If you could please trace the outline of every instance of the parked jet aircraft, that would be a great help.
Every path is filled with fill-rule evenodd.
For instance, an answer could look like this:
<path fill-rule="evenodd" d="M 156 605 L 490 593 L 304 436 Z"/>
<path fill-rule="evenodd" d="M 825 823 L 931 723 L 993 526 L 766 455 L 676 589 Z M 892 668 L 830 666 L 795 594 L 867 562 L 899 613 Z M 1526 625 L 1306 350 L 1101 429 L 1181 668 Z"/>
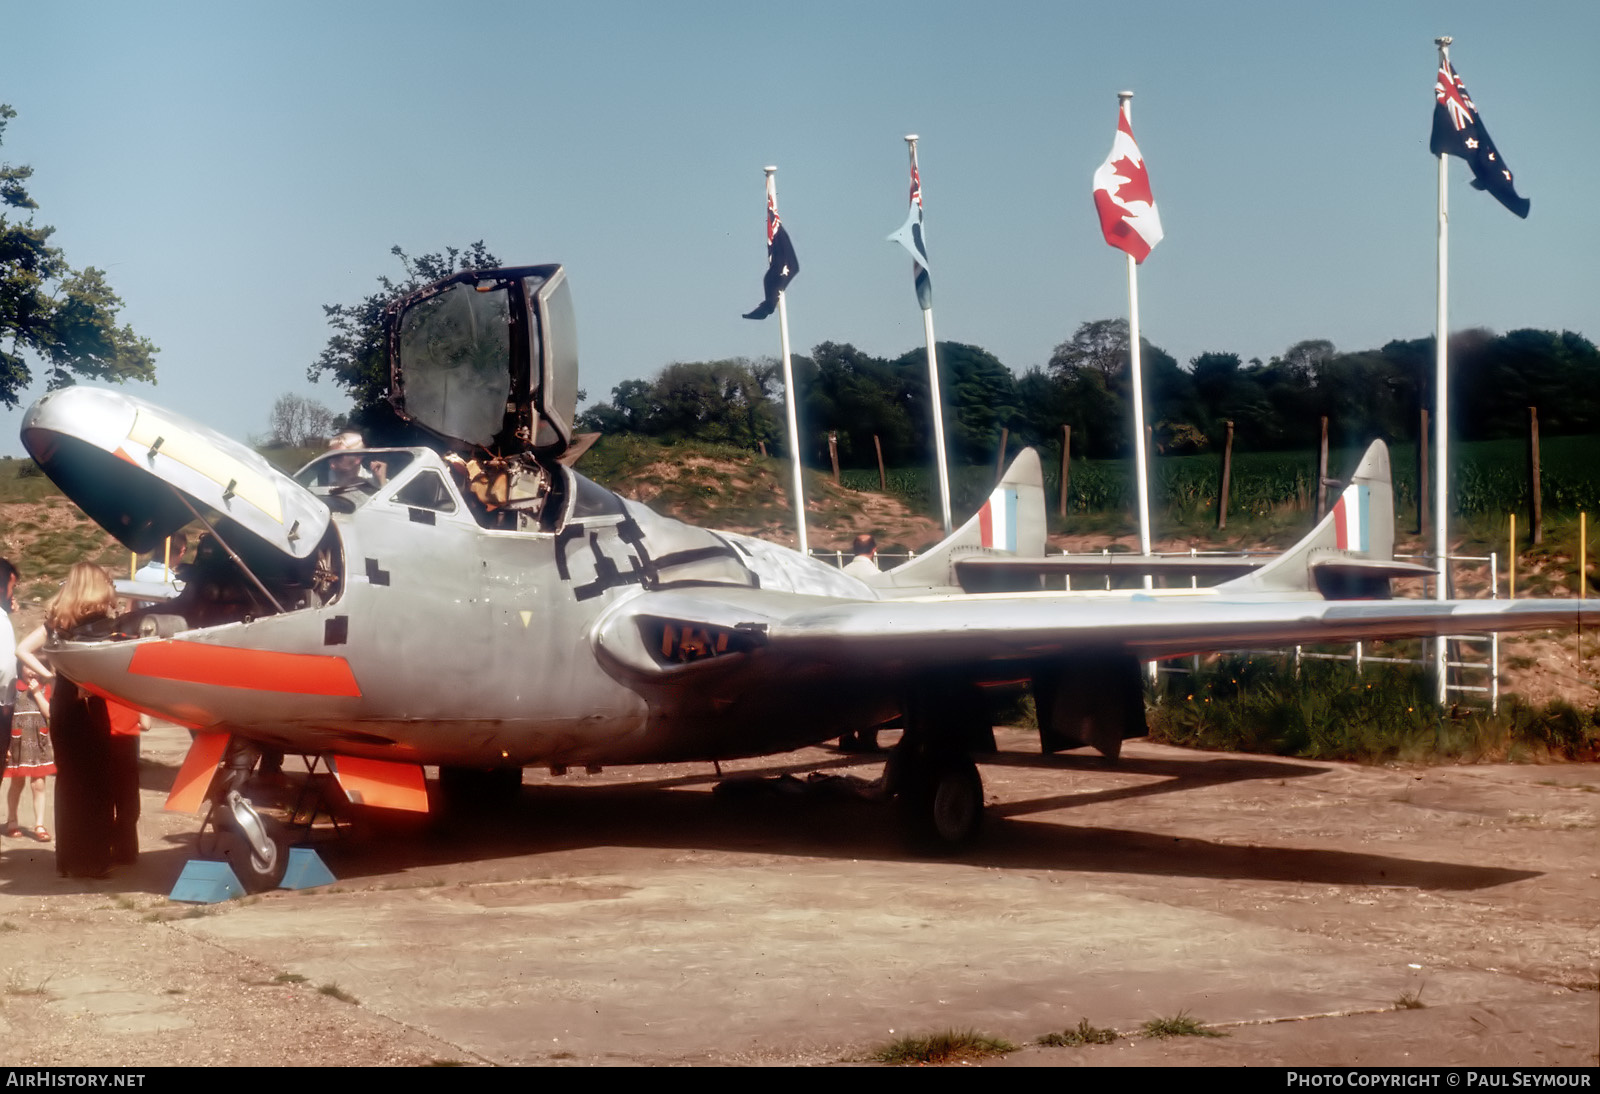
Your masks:
<path fill-rule="evenodd" d="M 341 772 L 421 786 L 421 765 L 440 765 L 442 783 L 520 782 L 520 768 L 718 759 L 776 753 L 902 718 L 905 734 L 889 761 L 888 785 L 910 827 L 933 839 L 963 840 L 981 817 L 982 785 L 970 755 L 989 734 L 980 688 L 1007 681 L 1032 687 L 1047 750 L 1091 744 L 1109 755 L 1144 728 L 1139 660 L 1229 648 L 1569 625 L 1595 618 L 1600 601 L 1387 601 L 1389 578 L 1419 569 L 1392 560 L 1393 514 L 1386 450 L 1374 444 L 1333 511 L 1304 541 L 1270 564 L 1213 588 L 1149 593 L 1046 593 L 1031 566 L 1043 554 L 1044 506 L 1037 456 L 1025 451 L 979 513 L 938 548 L 867 583 L 823 563 L 747 536 L 703 530 L 659 515 L 592 482 L 561 462 L 571 442 L 578 372 L 572 307 L 564 269 L 550 265 L 460 273 L 408 297 L 391 314 L 392 399 L 399 413 L 438 436 L 440 446 L 326 453 L 290 479 L 242 444 L 125 393 L 76 386 L 47 394 L 26 412 L 22 441 L 46 474 L 128 549 L 144 553 L 192 521 L 210 531 L 177 599 L 131 612 L 106 629 L 62 636 L 48 652 L 60 670 L 96 690 L 200 731 L 179 785 L 204 789 L 231 742 L 212 794 L 227 854 L 250 887 L 273 885 L 284 868 L 281 837 L 241 793 L 258 747 L 333 757 Z"/>

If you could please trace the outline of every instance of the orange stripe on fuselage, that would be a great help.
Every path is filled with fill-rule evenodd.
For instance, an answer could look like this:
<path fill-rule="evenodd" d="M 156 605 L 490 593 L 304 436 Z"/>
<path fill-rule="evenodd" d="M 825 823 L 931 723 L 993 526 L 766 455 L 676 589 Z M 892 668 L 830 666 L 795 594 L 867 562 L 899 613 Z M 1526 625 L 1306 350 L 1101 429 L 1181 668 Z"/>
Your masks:
<path fill-rule="evenodd" d="M 265 651 L 173 640 L 138 646 L 129 664 L 130 673 L 151 677 L 226 687 L 297 694 L 359 697 L 362 693 L 346 660 L 342 657 Z"/>

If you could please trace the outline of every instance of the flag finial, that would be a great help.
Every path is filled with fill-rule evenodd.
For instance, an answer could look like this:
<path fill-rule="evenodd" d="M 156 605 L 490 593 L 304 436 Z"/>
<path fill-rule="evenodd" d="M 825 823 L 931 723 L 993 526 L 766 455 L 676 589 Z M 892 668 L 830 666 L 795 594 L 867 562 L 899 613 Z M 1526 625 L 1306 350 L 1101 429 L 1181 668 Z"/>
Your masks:
<path fill-rule="evenodd" d="M 763 167 L 764 173 L 769 176 L 774 174 L 779 169 L 775 166 L 769 165 Z"/>

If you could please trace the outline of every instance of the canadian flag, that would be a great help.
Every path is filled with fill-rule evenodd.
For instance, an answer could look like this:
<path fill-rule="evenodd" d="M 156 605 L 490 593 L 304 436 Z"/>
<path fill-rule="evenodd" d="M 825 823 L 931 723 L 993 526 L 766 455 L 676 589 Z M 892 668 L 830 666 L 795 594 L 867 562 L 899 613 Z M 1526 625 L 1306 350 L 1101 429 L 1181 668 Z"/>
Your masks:
<path fill-rule="evenodd" d="M 1125 101 L 1119 108 L 1118 126 L 1110 155 L 1094 174 L 1094 200 L 1107 244 L 1129 253 L 1140 264 L 1164 235 L 1153 196 L 1145 163 L 1132 134 Z"/>

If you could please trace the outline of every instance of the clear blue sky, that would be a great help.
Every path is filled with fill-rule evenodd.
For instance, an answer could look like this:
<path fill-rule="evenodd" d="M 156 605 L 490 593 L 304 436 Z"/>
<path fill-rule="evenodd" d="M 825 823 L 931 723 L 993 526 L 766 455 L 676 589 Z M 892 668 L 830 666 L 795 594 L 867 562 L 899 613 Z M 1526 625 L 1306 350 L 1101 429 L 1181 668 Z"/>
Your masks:
<path fill-rule="evenodd" d="M 72 263 L 105 268 L 135 329 L 161 347 L 153 399 L 241 438 L 264 432 L 272 399 L 293 390 L 343 409 L 338 390 L 305 378 L 327 335 L 322 304 L 357 301 L 397 267 L 390 246 L 418 253 L 482 239 L 509 263 L 565 262 L 578 306 L 584 384 L 592 400 L 671 361 L 777 354 L 778 325 L 739 317 L 758 302 L 764 262 L 762 165 L 778 164 L 779 201 L 803 267 L 788 296 L 796 351 L 830 339 L 891 356 L 922 344 L 906 255 L 884 238 L 905 216 L 905 132 L 919 132 L 938 337 L 983 345 L 1018 372 L 1039 364 L 1083 321 L 1126 314 L 1124 265 L 1099 236 L 1089 179 L 1111 145 L 1118 89 L 1134 89 L 1133 119 L 1168 236 L 1140 270 L 1144 333 L 1183 361 L 1210 349 L 1266 358 L 1307 337 L 1355 350 L 1433 332 L 1435 163 L 1427 152 L 1437 34 L 1454 35 L 1453 59 L 1533 210 L 1525 223 L 1468 186 L 1465 163 L 1452 161 L 1452 327 L 1573 329 L 1600 338 L 1597 100 L 1600 3 L 1561 3 L 871 3 L 269 3 L 253 5 L 0 0 L 0 100 L 16 107 L 0 160 L 35 167 L 31 192 Z M 0 453 L 20 453 L 16 413 L 0 413 Z"/>

